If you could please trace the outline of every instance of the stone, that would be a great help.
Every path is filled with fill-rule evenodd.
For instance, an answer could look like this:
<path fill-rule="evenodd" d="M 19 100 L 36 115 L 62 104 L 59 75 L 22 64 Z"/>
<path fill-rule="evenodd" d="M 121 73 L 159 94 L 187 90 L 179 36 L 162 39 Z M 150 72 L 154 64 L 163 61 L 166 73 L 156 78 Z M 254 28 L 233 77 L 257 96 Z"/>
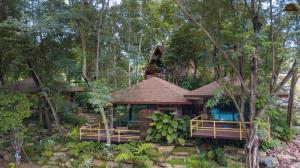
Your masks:
<path fill-rule="evenodd" d="M 102 165 L 102 161 L 100 160 L 93 160 L 93 163 L 92 164 L 97 167 L 101 167 Z"/>
<path fill-rule="evenodd" d="M 260 158 L 264 158 L 267 157 L 267 153 L 263 151 L 259 151 L 258 155 L 259 155 Z"/>
<path fill-rule="evenodd" d="M 234 161 L 243 162 L 245 159 L 244 155 L 239 155 L 236 153 L 233 154 L 229 153 L 225 153 L 225 155 L 224 153 L 225 157 Z"/>
<path fill-rule="evenodd" d="M 4 167 L 4 168 L 7 167 L 8 167 L 8 162 L 7 162 L 4 160 L 0 159 L 0 165 Z M 2 167 L 1 166 L 1 168 L 2 168 Z"/>
<path fill-rule="evenodd" d="M 268 156 L 270 157 L 260 158 L 259 159 L 259 165 L 263 168 L 271 168 L 276 167 L 277 164 L 277 160 L 275 158 Z"/>
<path fill-rule="evenodd" d="M 70 161 L 66 161 L 65 164 L 66 167 L 71 168 L 71 166 L 72 166 Z"/>
<path fill-rule="evenodd" d="M 232 146 L 224 145 L 224 152 L 227 153 L 233 153 L 237 152 L 238 149 L 237 148 Z"/>
<path fill-rule="evenodd" d="M 62 148 L 64 147 L 60 144 L 57 145 L 56 144 L 53 148 L 54 151 L 58 151 Z"/>
<path fill-rule="evenodd" d="M 294 168 L 300 168 L 300 163 L 298 162 L 293 164 L 289 167 Z"/>
<path fill-rule="evenodd" d="M 106 163 L 107 167 L 117 167 L 119 165 L 115 162 L 111 161 L 107 161 Z"/>
<path fill-rule="evenodd" d="M 8 162 L 13 160 L 14 159 L 12 155 L 8 153 L 9 154 L 4 155 L 3 158 L 5 161 L 9 161 Z"/>
<path fill-rule="evenodd" d="M 121 162 L 120 167 L 125 168 L 133 168 L 133 164 L 123 163 L 122 164 Z"/>
<path fill-rule="evenodd" d="M 157 148 L 160 153 L 168 153 L 172 152 L 172 151 L 174 148 L 174 146 L 158 146 Z"/>
<path fill-rule="evenodd" d="M 239 148 L 238 147 L 237 154 L 240 155 L 245 155 L 245 149 Z"/>
<path fill-rule="evenodd" d="M 159 166 L 164 167 L 170 167 L 170 164 L 163 162 L 165 163 L 159 163 Z"/>
<path fill-rule="evenodd" d="M 296 161 L 296 158 L 294 156 L 281 154 L 277 156 L 278 160 L 285 160 L 291 162 L 292 161 Z"/>
<path fill-rule="evenodd" d="M 173 152 L 172 154 L 176 156 L 189 156 L 189 153 L 187 152 Z"/>
<path fill-rule="evenodd" d="M 3 157 L 8 154 L 10 153 L 7 151 L 0 151 L 0 155 Z"/>
<path fill-rule="evenodd" d="M 66 154 L 62 152 L 57 152 L 52 154 L 54 155 L 52 156 L 57 157 L 66 157 Z"/>
<path fill-rule="evenodd" d="M 170 156 L 166 159 L 167 161 L 172 160 L 180 160 L 185 159 L 188 157 L 186 156 L 178 156 L 172 155 Z"/>
<path fill-rule="evenodd" d="M 187 168 L 187 166 L 185 165 L 174 165 L 173 168 Z"/>

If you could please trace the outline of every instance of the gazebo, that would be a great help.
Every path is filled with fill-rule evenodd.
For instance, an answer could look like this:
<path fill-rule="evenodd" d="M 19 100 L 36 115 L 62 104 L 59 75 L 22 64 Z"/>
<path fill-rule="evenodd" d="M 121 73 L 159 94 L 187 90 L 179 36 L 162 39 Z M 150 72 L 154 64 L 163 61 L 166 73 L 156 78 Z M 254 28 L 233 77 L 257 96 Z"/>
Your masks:
<path fill-rule="evenodd" d="M 183 96 L 189 92 L 189 91 L 182 88 L 169 82 L 156 77 L 151 77 L 124 90 L 120 90 L 113 93 L 112 103 L 113 103 L 115 108 L 118 105 L 129 105 L 128 121 L 138 126 L 140 130 L 145 131 L 148 127 L 149 118 L 153 111 L 161 111 L 166 113 L 170 113 L 175 112 L 176 116 L 178 117 L 182 116 L 184 112 L 191 108 L 192 102 L 188 100 Z M 136 114 L 134 118 L 134 114 Z"/>

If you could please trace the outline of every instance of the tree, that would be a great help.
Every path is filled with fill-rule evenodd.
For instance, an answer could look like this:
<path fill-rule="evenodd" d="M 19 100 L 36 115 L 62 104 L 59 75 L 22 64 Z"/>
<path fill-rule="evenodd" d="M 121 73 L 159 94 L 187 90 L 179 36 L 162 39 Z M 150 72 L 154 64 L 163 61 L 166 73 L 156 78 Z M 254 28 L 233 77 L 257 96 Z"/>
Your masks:
<path fill-rule="evenodd" d="M 94 111 L 101 114 L 102 123 L 103 123 L 105 128 L 107 140 L 107 144 L 109 145 L 111 144 L 109 127 L 108 122 L 105 111 L 105 107 L 109 106 L 111 97 L 110 97 L 108 92 L 108 88 L 104 86 L 100 83 L 95 81 L 96 82 L 90 82 L 89 84 L 91 88 L 91 91 L 87 94 L 89 94 L 89 98 L 88 101 L 92 106 Z"/>
<path fill-rule="evenodd" d="M 291 76 L 296 67 L 295 61 L 288 73 L 282 81 L 275 87 L 274 91 L 268 92 L 266 101 L 261 106 L 257 106 L 258 95 L 257 92 L 259 74 L 258 63 L 258 59 L 259 49 L 263 48 L 262 43 L 264 39 L 263 37 L 263 33 L 261 32 L 263 24 L 260 15 L 261 6 L 261 2 L 251 1 L 250 6 L 246 0 L 244 3 L 248 16 L 250 17 L 252 26 L 251 33 L 253 39 L 248 47 L 250 47 L 249 54 L 247 54 L 251 56 L 249 76 L 250 80 L 250 88 L 246 85 L 244 73 L 237 68 L 234 63 L 233 60 L 225 50 L 215 38 L 211 34 L 206 28 L 193 18 L 191 14 L 186 10 L 179 0 L 175 0 L 180 8 L 193 24 L 195 24 L 199 30 L 204 32 L 211 41 L 217 48 L 221 53 L 222 57 L 226 60 L 232 69 L 234 74 L 240 82 L 241 86 L 241 90 L 240 101 L 238 101 L 233 94 L 229 94 L 235 104 L 237 109 L 238 109 L 243 128 L 247 138 L 246 139 L 245 152 L 246 150 L 246 167 L 252 168 L 259 167 L 258 162 L 258 157 L 257 153 L 259 143 L 258 138 L 258 129 L 259 125 L 254 121 L 260 120 L 263 116 L 265 111 L 269 106 L 271 102 L 272 97 L 276 95 L 281 88 L 287 81 Z M 250 134 L 246 129 L 245 122 L 244 110 L 245 98 L 247 98 L 250 106 L 250 115 L 249 119 L 251 124 L 250 125 L 251 130 Z M 271 74 L 272 78 L 277 75 Z M 268 83 L 268 85 L 272 85 L 272 83 Z M 275 72 L 273 69 L 273 73 Z"/>
<path fill-rule="evenodd" d="M 6 132 L 17 128 L 21 128 L 24 119 L 29 117 L 31 113 L 30 108 L 31 103 L 25 94 L 19 93 L 5 92 L 1 91 L 0 94 L 0 109 L 1 111 L 0 116 L 1 122 L 0 133 L 2 134 Z"/>

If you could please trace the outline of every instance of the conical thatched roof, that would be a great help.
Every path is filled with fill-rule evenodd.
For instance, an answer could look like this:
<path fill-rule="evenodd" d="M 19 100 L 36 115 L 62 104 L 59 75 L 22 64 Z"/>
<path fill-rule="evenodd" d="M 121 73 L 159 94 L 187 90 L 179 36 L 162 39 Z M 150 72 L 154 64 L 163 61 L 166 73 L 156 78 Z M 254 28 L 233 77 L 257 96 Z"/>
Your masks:
<path fill-rule="evenodd" d="M 112 103 L 115 104 L 191 104 L 191 102 L 190 102 L 184 98 L 184 95 L 188 93 L 189 91 L 182 88 L 169 82 L 156 77 L 152 77 L 132 86 L 132 87 L 129 88 L 124 90 L 116 91 L 113 95 Z"/>

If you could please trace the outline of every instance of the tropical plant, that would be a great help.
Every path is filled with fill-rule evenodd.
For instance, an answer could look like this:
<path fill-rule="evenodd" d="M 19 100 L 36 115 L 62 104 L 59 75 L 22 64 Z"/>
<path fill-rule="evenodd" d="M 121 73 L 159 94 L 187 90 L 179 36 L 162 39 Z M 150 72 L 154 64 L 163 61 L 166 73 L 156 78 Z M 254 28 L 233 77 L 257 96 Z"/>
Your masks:
<path fill-rule="evenodd" d="M 153 144 L 149 143 L 136 143 L 132 142 L 127 144 L 118 145 L 114 148 L 117 152 L 117 154 L 115 158 L 115 161 L 119 163 L 130 162 L 131 162 L 136 166 L 142 168 L 148 168 L 152 167 L 153 163 L 153 160 L 156 160 L 160 155 L 158 151 L 154 146 Z"/>
<path fill-rule="evenodd" d="M 31 113 L 30 110 L 30 106 L 31 104 L 29 100 L 25 94 L 21 93 L 4 92 L 0 91 L 0 112 L 1 110 L 0 117 L 0 134 L 5 132 L 9 130 L 17 129 L 22 127 L 22 124 L 24 119 L 29 117 Z"/>
<path fill-rule="evenodd" d="M 109 145 L 111 144 L 109 127 L 108 125 L 108 121 L 106 116 L 104 108 L 111 105 L 110 101 L 111 99 L 108 88 L 105 86 L 99 81 L 94 81 L 96 82 L 91 82 L 90 85 L 91 91 L 88 93 L 89 95 L 88 103 L 93 107 L 94 112 L 102 114 L 101 115 L 102 121 L 104 125 L 106 133 L 107 139 L 107 144 Z"/>
<path fill-rule="evenodd" d="M 175 118 L 174 115 L 164 114 L 160 112 L 154 112 L 151 116 L 152 122 L 150 123 L 150 127 L 147 131 L 147 135 L 146 140 L 149 141 L 153 141 L 157 142 L 162 141 L 167 141 L 168 144 L 172 144 L 172 143 L 184 145 L 182 144 L 185 144 L 185 138 L 188 137 L 189 129 L 189 118 L 188 116 L 184 116 L 181 118 Z"/>
<path fill-rule="evenodd" d="M 290 141 L 294 136 L 296 132 L 295 128 L 289 129 L 285 114 L 281 111 L 277 109 L 273 108 L 269 108 L 266 113 L 270 120 L 271 126 L 271 136 L 275 139 L 277 139 L 285 141 Z"/>
<path fill-rule="evenodd" d="M 224 149 L 222 148 L 218 148 L 212 149 L 208 151 L 199 151 L 201 150 L 197 147 L 196 146 L 196 150 L 199 156 L 200 161 L 201 160 L 205 160 L 214 161 L 220 165 L 222 166 L 226 166 L 227 164 L 227 162 L 224 155 Z"/>

